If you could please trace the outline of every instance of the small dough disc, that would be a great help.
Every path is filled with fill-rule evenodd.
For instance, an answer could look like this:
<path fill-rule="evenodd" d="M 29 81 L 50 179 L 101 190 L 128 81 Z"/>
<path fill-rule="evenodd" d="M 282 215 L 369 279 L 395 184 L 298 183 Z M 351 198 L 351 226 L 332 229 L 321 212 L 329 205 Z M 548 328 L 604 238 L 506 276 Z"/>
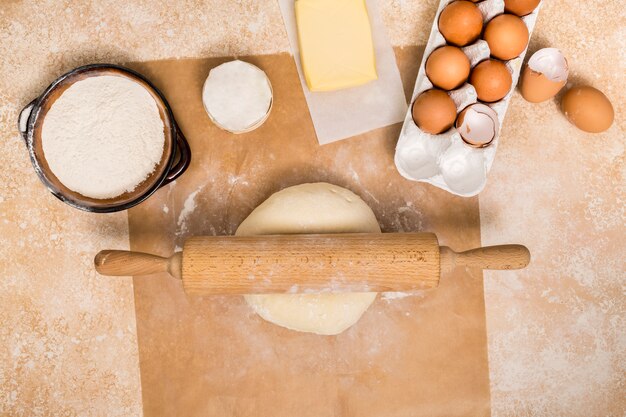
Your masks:
<path fill-rule="evenodd" d="M 241 133 L 257 127 L 267 118 L 271 107 L 272 99 L 272 90 L 269 80 L 264 72 L 254 65 L 239 60 L 235 60 L 219 65 L 211 70 L 204 84 L 202 97 L 204 106 L 209 116 L 219 127 L 234 133 Z"/>
<path fill-rule="evenodd" d="M 326 183 L 309 183 L 286 188 L 274 194 L 259 206 L 244 220 L 236 231 L 236 235 L 245 236 L 271 234 L 316 233 L 356 233 L 361 232 L 380 233 L 380 227 L 373 212 L 363 200 L 349 190 Z M 245 295 L 246 301 L 263 319 L 292 330 L 328 335 L 338 334 L 355 324 L 375 299 L 377 293 L 322 293 L 320 294 L 289 294 Z"/>

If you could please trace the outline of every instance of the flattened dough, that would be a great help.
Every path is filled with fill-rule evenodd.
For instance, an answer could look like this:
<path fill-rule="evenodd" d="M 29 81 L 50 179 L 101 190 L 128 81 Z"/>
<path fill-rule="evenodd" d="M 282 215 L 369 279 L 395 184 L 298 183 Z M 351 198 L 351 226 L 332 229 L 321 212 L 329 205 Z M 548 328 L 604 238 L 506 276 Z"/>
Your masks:
<path fill-rule="evenodd" d="M 374 214 L 367 204 L 357 195 L 346 189 L 326 183 L 309 183 L 286 188 L 274 194 L 261 204 L 244 220 L 236 231 L 236 235 L 242 236 L 272 234 L 309 233 L 344 233 L 367 232 L 380 233 L 380 228 Z M 336 335 L 355 324 L 375 299 L 377 293 L 322 293 L 320 294 L 289 294 L 245 295 L 246 301 L 263 319 L 288 329 L 325 335 Z"/>

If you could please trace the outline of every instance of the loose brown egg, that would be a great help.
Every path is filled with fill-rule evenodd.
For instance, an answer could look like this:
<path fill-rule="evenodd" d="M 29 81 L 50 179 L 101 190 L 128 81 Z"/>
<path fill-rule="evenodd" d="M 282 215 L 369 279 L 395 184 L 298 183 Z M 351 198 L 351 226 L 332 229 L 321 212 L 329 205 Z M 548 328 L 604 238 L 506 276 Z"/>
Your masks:
<path fill-rule="evenodd" d="M 505 0 L 505 11 L 519 16 L 524 16 L 531 13 L 538 5 L 540 2 L 540 0 Z"/>
<path fill-rule="evenodd" d="M 494 18 L 487 24 L 483 38 L 488 44 L 493 57 L 503 60 L 510 60 L 520 55 L 525 49 L 529 40 L 529 34 L 527 26 L 519 17 L 509 14 L 502 14 Z"/>
<path fill-rule="evenodd" d="M 610 101 L 601 91 L 589 86 L 577 86 L 568 90 L 564 95 L 561 102 L 561 107 L 563 112 L 570 122 L 580 129 L 587 132 L 596 133 L 602 132 L 606 130 L 612 125 L 614 118 L 614 110 Z"/>
<path fill-rule="evenodd" d="M 440 31 L 448 43 L 458 46 L 465 46 L 475 41 L 480 35 L 483 25 L 483 17 L 478 7 L 471 2 L 467 1 L 454 1 L 444 8 L 440 15 L 438 24 Z"/>
<path fill-rule="evenodd" d="M 485 102 L 494 102 L 503 98 L 510 90 L 512 83 L 512 76 L 505 64 L 500 61 L 489 59 L 479 63 L 473 70 L 470 76 L 469 82 L 473 85 L 477 93 L 478 99 Z"/>
<path fill-rule="evenodd" d="M 426 74 L 432 83 L 437 87 L 447 90 L 451 90 L 459 87 L 467 80 L 470 70 L 470 61 L 460 48 L 452 46 L 444 46 L 433 51 L 426 61 Z"/>
<path fill-rule="evenodd" d="M 530 102 L 537 103 L 545 101 L 555 96 L 567 82 L 568 74 L 568 64 L 563 54 L 557 48 L 543 48 L 532 55 L 522 73 L 520 81 L 520 90 L 523 97 Z"/>
<path fill-rule="evenodd" d="M 438 134 L 444 132 L 453 126 L 456 116 L 457 111 L 455 103 L 446 92 L 436 89 L 431 89 L 420 94 L 416 99 L 412 107 L 412 116 L 415 123 L 422 131 L 432 134 Z"/>

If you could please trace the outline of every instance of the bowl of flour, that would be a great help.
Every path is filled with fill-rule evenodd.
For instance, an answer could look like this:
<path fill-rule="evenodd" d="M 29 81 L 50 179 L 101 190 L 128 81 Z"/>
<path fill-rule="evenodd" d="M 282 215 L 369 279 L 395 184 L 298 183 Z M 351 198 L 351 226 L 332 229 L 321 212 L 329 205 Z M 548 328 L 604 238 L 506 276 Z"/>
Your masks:
<path fill-rule="evenodd" d="M 147 79 L 134 71 L 115 65 L 97 64 L 77 68 L 61 76 L 46 89 L 43 94 L 28 105 L 20 114 L 19 127 L 27 145 L 34 168 L 41 180 L 56 197 L 73 207 L 92 212 L 110 212 L 124 210 L 142 202 L 160 187 L 174 180 L 186 170 L 190 161 L 190 149 L 174 118 L 165 98 Z"/>

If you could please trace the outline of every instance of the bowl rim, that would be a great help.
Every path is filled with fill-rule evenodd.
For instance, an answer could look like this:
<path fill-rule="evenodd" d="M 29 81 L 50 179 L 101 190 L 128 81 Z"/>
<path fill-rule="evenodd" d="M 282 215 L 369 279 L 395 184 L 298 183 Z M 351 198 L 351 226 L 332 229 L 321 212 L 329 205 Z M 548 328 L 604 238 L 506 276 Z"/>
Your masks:
<path fill-rule="evenodd" d="M 30 108 L 25 130 L 23 134 L 32 164 L 40 180 L 53 195 L 63 202 L 73 207 L 84 211 L 98 213 L 108 213 L 126 210 L 139 204 L 147 199 L 163 185 L 173 165 L 176 157 L 179 138 L 179 129 L 174 118 L 171 108 L 161 91 L 149 80 L 138 72 L 117 64 L 97 63 L 77 67 L 63 74 L 56 79 L 36 98 L 27 105 L 23 111 Z M 34 128 L 42 110 L 42 105 L 51 93 L 68 78 L 78 75 L 105 69 L 119 71 L 132 78 L 138 79 L 145 84 L 144 87 L 149 88 L 161 99 L 165 114 L 170 123 L 170 129 L 171 151 L 162 173 L 152 185 L 136 198 L 118 205 L 111 205 L 99 207 L 71 199 L 66 196 L 52 185 L 35 154 L 34 143 Z M 183 136 L 182 140 L 186 142 Z"/>

